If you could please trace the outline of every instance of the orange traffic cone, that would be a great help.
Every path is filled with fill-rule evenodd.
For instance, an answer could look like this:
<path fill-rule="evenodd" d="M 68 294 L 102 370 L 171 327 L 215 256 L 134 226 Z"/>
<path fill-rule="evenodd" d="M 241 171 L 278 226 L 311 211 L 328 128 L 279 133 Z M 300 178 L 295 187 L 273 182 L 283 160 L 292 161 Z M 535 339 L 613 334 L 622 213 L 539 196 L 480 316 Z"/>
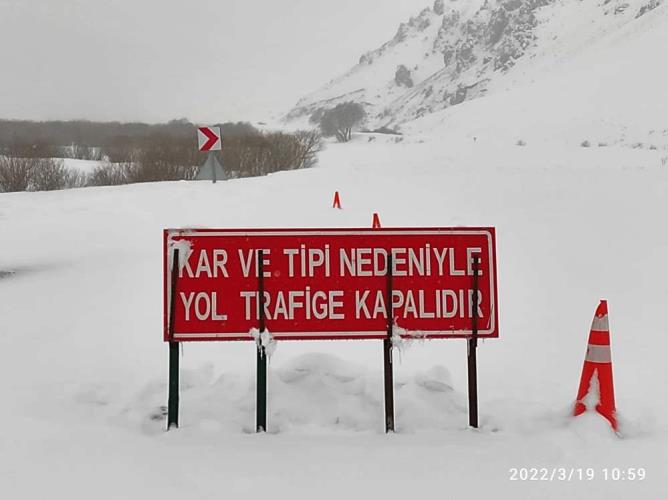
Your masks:
<path fill-rule="evenodd" d="M 337 190 L 334 195 L 333 206 L 333 208 L 336 208 L 341 209 L 341 206 L 339 193 Z"/>
<path fill-rule="evenodd" d="M 593 376 L 597 376 L 599 387 L 599 401 L 596 407 L 597 412 L 606 418 L 610 423 L 613 429 L 617 432 L 617 425 L 612 368 L 610 342 L 607 301 L 601 300 L 592 323 L 585 360 L 574 410 L 574 417 L 586 412 L 586 407 L 583 401 L 591 389 Z"/>
<path fill-rule="evenodd" d="M 378 213 L 374 213 L 373 215 L 372 228 L 381 228 L 381 226 Z"/>

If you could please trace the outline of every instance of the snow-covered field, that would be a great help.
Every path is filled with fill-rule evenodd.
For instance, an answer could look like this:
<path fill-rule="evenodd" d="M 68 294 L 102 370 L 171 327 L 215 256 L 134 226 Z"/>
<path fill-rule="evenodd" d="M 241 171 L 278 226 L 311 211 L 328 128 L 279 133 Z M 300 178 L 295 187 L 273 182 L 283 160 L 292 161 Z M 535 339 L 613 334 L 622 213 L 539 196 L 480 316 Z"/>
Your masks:
<path fill-rule="evenodd" d="M 0 419 L 0 489 L 6 498 L 200 498 L 225 497 L 338 498 L 344 495 L 479 497 L 485 493 L 501 498 L 662 498 L 663 476 L 668 472 L 666 404 L 661 388 L 667 378 L 665 312 L 668 239 L 664 230 L 668 168 L 661 165 L 661 152 L 623 148 L 544 148 L 493 145 L 480 141 L 401 141 L 361 136 L 349 145 L 328 144 L 316 169 L 220 183 L 188 182 L 0 195 L 0 270 L 14 273 L 0 278 L 0 387 L 4 401 Z M 381 344 L 373 341 L 281 343 L 270 363 L 268 435 L 254 435 L 254 347 L 251 343 L 189 344 L 184 347 L 180 430 L 166 433 L 160 407 L 166 404 L 167 350 L 161 339 L 161 240 L 164 227 L 349 227 L 370 225 L 373 212 L 379 212 L 383 226 L 493 225 L 497 228 L 501 339 L 483 342 L 479 350 L 481 430 L 467 429 L 465 343 L 457 340 L 417 342 L 402 353 L 396 371 L 397 434 L 383 434 Z M 597 414 L 570 419 L 593 311 L 601 297 L 609 299 L 617 402 L 622 423 L 620 439 Z M 594 468 L 596 479 L 546 482 L 510 481 L 511 467 Z M 603 467 L 645 467 L 648 476 L 643 482 L 604 481 Z M 333 190 L 341 191 L 343 210 L 331 209 Z"/>

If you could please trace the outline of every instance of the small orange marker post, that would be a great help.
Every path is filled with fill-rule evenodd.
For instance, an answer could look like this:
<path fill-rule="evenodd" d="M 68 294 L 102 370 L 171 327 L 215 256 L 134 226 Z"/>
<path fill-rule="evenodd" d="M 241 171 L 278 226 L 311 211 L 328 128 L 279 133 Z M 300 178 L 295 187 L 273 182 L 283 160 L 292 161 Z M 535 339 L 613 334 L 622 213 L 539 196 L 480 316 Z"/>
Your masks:
<path fill-rule="evenodd" d="M 381 228 L 381 226 L 378 213 L 374 213 L 373 215 L 372 228 L 374 229 Z"/>
<path fill-rule="evenodd" d="M 335 191 L 333 203 L 333 208 L 341 209 L 341 205 L 339 192 L 337 191 Z"/>

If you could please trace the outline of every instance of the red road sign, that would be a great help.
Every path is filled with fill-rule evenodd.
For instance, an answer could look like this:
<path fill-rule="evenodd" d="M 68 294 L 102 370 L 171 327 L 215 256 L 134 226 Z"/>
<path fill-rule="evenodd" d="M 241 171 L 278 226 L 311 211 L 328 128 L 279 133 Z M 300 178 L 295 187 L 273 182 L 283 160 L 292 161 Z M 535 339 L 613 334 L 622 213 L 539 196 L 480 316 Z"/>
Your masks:
<path fill-rule="evenodd" d="M 198 127 L 198 140 L 199 150 L 204 152 L 218 150 L 222 150 L 222 142 L 220 128 L 218 127 Z"/>
<path fill-rule="evenodd" d="M 266 328 L 278 340 L 317 339 L 378 339 L 387 337 L 387 256 L 392 256 L 392 314 L 395 325 L 405 330 L 402 334 L 430 338 L 468 337 L 472 335 L 473 313 L 473 259 L 479 258 L 477 326 L 479 338 L 498 337 L 498 316 L 494 228 L 388 228 L 380 229 L 206 229 L 164 230 L 164 340 L 169 341 L 169 303 L 172 275 L 171 266 L 174 249 L 179 249 L 180 260 L 175 292 L 173 341 L 252 340 L 250 330 L 259 326 L 259 250 L 263 253 L 264 316 Z"/>

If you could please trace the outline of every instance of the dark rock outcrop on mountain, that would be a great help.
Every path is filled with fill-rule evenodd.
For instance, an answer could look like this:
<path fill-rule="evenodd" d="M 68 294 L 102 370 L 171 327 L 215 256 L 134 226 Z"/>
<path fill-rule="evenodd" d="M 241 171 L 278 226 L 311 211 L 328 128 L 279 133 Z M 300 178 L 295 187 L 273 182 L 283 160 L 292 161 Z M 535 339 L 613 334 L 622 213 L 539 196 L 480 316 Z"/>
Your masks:
<path fill-rule="evenodd" d="M 455 72 L 461 73 L 480 60 L 484 64 L 491 64 L 494 70 L 508 70 L 518 58 L 522 56 L 535 40 L 534 29 L 537 24 L 536 11 L 554 0 L 506 0 L 499 2 L 494 8 L 492 2 L 487 2 L 470 18 L 462 20 L 459 12 L 453 11 L 444 17 L 434 45 L 434 50 L 439 51 L 443 54 L 443 60 L 446 67 L 454 66 Z"/>
<path fill-rule="evenodd" d="M 650 0 L 647 4 L 643 5 L 639 10 L 636 16 L 636 18 L 638 18 L 642 16 L 648 12 L 658 7 L 662 4 L 663 0 Z"/>
<path fill-rule="evenodd" d="M 395 83 L 399 86 L 403 86 L 409 88 L 413 87 L 414 83 L 411 77 L 411 71 L 403 64 L 398 66 L 395 75 Z"/>

